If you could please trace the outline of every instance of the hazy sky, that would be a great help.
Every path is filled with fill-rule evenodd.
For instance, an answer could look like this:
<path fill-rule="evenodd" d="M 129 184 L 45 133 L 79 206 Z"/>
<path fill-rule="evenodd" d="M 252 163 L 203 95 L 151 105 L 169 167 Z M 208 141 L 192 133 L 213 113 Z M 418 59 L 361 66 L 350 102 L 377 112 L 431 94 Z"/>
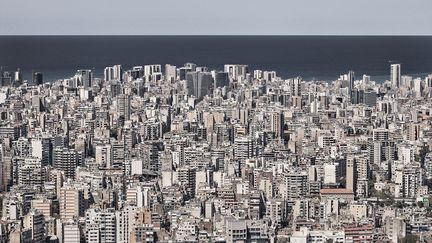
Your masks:
<path fill-rule="evenodd" d="M 0 0 L 0 35 L 23 35 L 90 34 L 94 35 L 103 34 L 116 35 L 127 34 L 154 35 L 165 34 L 170 35 L 187 34 L 194 35 L 233 34 L 243 35 L 247 34 L 270 35 L 432 35 L 432 0 L 274 0 L 115 0 Z"/>

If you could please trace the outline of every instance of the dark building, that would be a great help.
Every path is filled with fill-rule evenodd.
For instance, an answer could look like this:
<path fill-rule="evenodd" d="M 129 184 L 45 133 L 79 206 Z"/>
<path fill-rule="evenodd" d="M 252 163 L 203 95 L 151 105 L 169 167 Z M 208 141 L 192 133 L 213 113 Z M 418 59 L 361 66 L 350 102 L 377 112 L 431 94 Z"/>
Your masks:
<path fill-rule="evenodd" d="M 190 95 L 194 95 L 197 99 L 201 99 L 206 95 L 211 93 L 213 89 L 213 78 L 211 74 L 212 73 L 204 72 L 188 72 L 186 75 L 188 94 Z"/>
<path fill-rule="evenodd" d="M 40 72 L 34 72 L 33 75 L 33 82 L 35 85 L 39 85 L 43 84 L 43 74 Z"/>
<path fill-rule="evenodd" d="M 214 85 L 215 88 L 220 87 L 229 86 L 229 74 L 226 72 L 216 72 L 218 71 L 214 72 L 213 71 Z"/>

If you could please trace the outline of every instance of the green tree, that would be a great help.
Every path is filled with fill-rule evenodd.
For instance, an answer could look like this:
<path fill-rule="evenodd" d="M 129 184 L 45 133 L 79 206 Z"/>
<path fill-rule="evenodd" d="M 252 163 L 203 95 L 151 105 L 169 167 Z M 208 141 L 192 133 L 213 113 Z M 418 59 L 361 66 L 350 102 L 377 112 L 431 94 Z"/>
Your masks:
<path fill-rule="evenodd" d="M 422 201 L 418 201 L 420 202 L 417 202 L 417 206 L 420 208 L 423 208 L 424 207 L 424 203 Z"/>

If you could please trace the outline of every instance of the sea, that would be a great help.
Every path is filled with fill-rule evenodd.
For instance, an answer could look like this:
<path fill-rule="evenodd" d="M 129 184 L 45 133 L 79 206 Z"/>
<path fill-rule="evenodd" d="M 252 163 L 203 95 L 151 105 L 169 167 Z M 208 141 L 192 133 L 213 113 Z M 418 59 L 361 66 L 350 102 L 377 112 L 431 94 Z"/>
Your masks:
<path fill-rule="evenodd" d="M 14 71 L 18 68 L 22 71 L 24 79 L 30 80 L 33 71 L 43 72 L 45 83 L 73 76 L 77 69 L 94 69 L 96 77 L 102 77 L 104 67 L 122 63 L 124 71 L 133 66 L 152 64 L 169 64 L 180 66 L 187 62 L 193 62 L 200 66 L 206 66 L 211 69 L 223 70 L 223 64 L 248 64 L 251 70 L 257 69 L 277 72 L 278 77 L 289 78 L 300 76 L 307 80 L 316 80 L 331 81 L 350 70 L 354 70 L 358 79 L 364 74 L 370 75 L 372 80 L 379 82 L 389 79 L 390 63 L 402 63 L 402 74 L 421 78 L 432 72 L 432 36 L 0 36 L 0 66 L 5 70 Z"/>

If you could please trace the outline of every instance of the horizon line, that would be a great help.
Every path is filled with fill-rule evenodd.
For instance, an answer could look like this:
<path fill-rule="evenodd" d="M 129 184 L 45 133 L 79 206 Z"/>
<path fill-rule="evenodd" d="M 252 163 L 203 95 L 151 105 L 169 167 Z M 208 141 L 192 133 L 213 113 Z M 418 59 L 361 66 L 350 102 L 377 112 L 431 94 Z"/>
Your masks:
<path fill-rule="evenodd" d="M 105 36 L 120 37 L 124 36 L 137 37 L 168 37 L 172 36 L 181 37 L 432 37 L 432 34 L 426 34 L 414 35 L 410 34 L 406 35 L 402 34 L 378 34 L 380 35 L 372 34 L 345 34 L 341 35 L 337 34 L 185 34 L 178 35 L 180 34 L 0 34 L 0 37 L 21 37 L 32 36 L 41 37 L 70 36 L 85 36 L 92 37 Z"/>

